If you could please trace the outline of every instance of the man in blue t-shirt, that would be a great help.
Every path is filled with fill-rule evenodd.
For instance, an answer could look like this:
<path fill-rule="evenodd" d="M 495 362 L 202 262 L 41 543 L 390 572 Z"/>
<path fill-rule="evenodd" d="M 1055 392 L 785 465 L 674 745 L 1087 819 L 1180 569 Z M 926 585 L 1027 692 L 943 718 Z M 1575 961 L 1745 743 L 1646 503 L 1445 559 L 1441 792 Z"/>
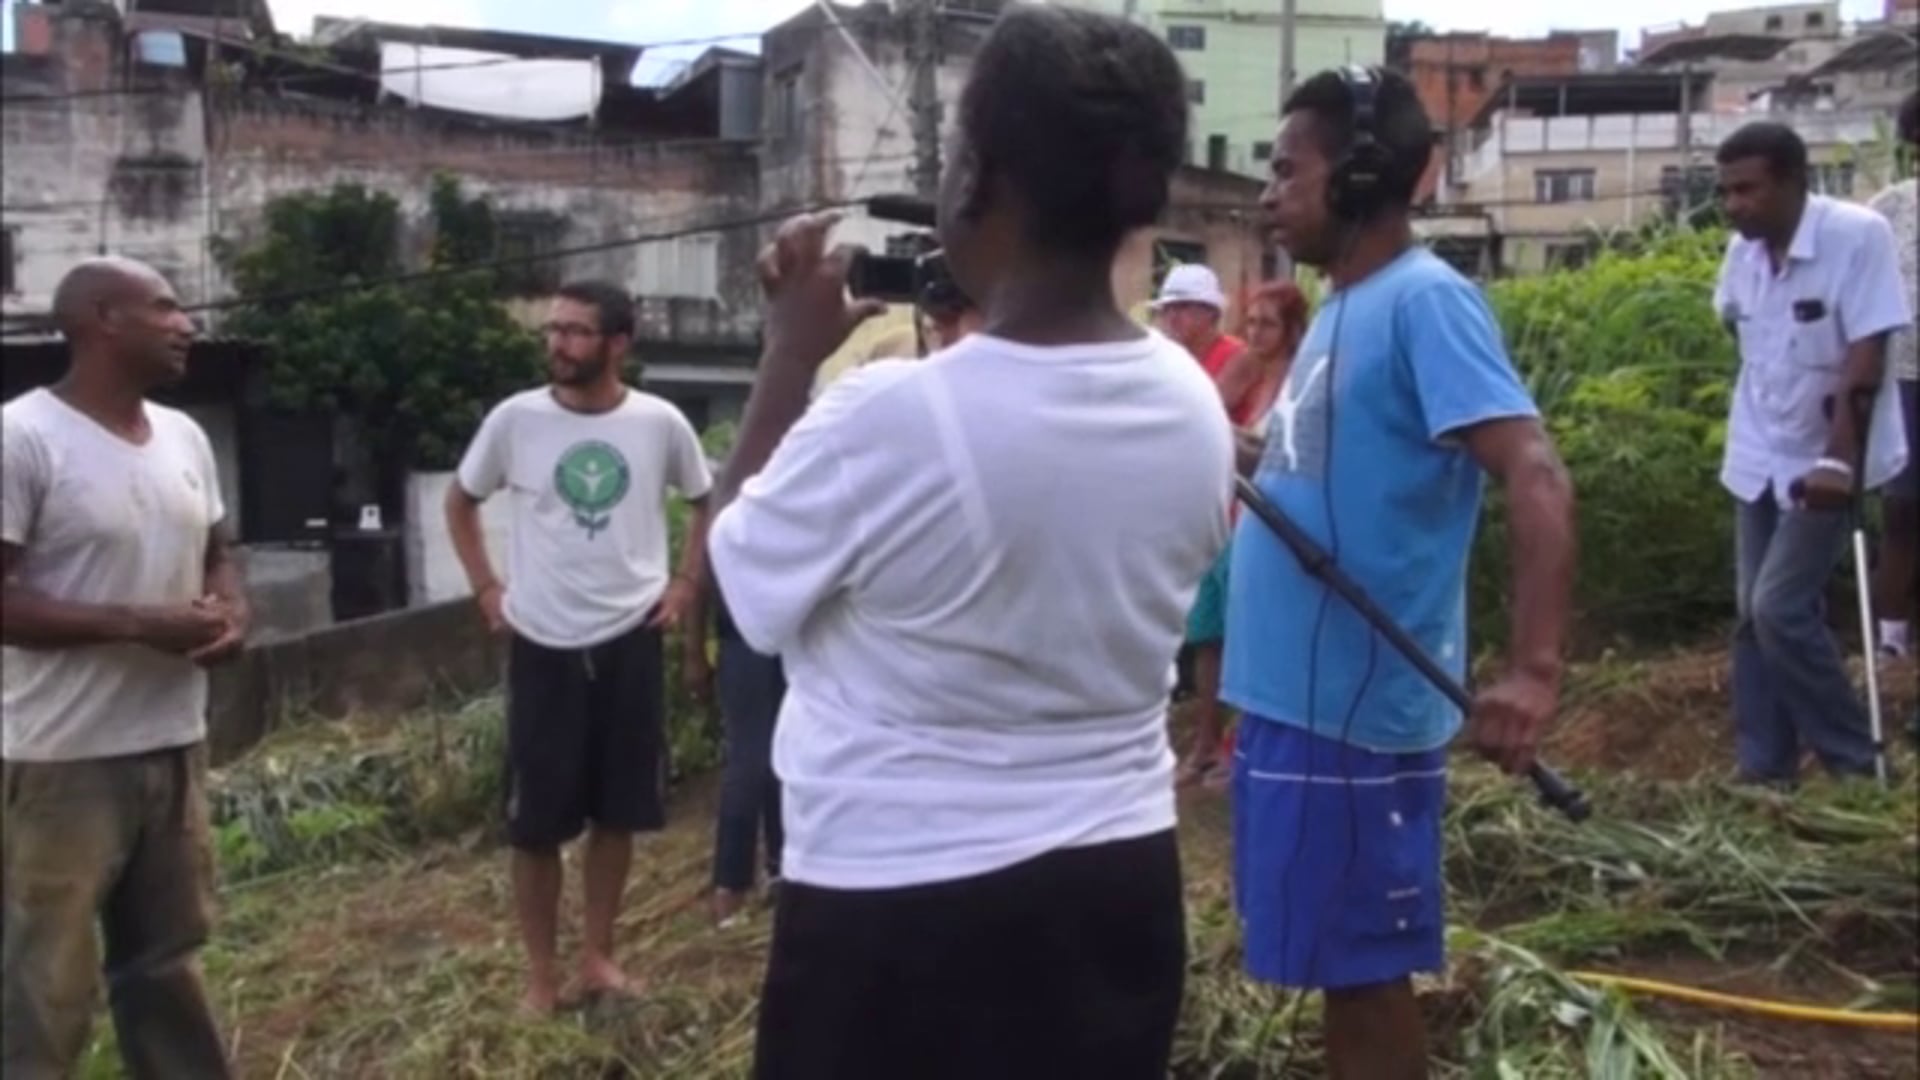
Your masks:
<path fill-rule="evenodd" d="M 1337 563 L 1443 667 L 1464 678 L 1467 665 L 1465 574 L 1486 472 L 1506 488 L 1513 560 L 1511 645 L 1503 673 L 1478 693 L 1469 722 L 1473 746 L 1511 772 L 1524 772 L 1558 700 L 1574 560 L 1572 493 L 1566 472 L 1503 348 L 1499 329 L 1478 289 L 1413 241 L 1409 207 L 1433 148 L 1431 126 L 1408 81 L 1396 74 L 1355 69 L 1321 74 L 1303 84 L 1287 102 L 1263 202 L 1278 240 L 1298 262 L 1323 270 L 1331 285 L 1267 423 L 1264 448 L 1248 447 L 1242 459 L 1260 490 L 1331 553 Z M 1323 991 L 1330 1074 L 1388 1080 L 1426 1075 L 1424 1028 L 1409 976 L 1443 968 L 1442 835 L 1447 745 L 1462 725 L 1460 713 L 1351 608 L 1314 578 L 1256 517 L 1246 515 L 1233 542 L 1223 696 L 1245 714 L 1234 773 L 1235 896 L 1245 929 L 1248 971 L 1263 982 Z"/>

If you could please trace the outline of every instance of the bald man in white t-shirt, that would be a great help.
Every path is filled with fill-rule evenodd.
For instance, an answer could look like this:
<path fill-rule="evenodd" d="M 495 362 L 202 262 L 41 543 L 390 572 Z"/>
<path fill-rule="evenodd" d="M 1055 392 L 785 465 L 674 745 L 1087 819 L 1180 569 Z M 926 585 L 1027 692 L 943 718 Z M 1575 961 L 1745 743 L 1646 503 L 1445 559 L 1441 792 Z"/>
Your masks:
<path fill-rule="evenodd" d="M 4 550 L 4 627 L 5 911 L 0 1072 L 10 1078 L 61 1077 L 73 1071 L 88 1041 L 95 991 L 103 972 L 123 1062 L 133 1077 L 224 1077 L 230 1072 L 195 960 L 210 931 L 213 857 L 205 796 L 207 679 L 203 668 L 235 654 L 244 642 L 248 617 L 209 441 L 193 419 L 145 400 L 149 391 L 183 377 L 195 328 L 164 278 L 130 259 L 97 259 L 73 269 L 55 291 L 55 313 L 72 352 L 69 371 L 59 383 L 9 401 L 0 420 L 5 459 L 0 466 L 0 550 Z"/>

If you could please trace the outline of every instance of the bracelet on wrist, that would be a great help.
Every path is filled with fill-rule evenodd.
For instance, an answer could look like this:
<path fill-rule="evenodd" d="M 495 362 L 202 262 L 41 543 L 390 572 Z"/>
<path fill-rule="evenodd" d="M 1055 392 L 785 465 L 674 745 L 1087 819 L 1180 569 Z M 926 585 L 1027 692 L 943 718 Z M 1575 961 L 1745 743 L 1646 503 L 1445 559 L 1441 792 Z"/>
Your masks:
<path fill-rule="evenodd" d="M 1855 471 L 1849 463 L 1840 459 L 1832 457 L 1821 457 L 1816 462 L 1816 468 L 1834 472 L 1851 477 Z"/>

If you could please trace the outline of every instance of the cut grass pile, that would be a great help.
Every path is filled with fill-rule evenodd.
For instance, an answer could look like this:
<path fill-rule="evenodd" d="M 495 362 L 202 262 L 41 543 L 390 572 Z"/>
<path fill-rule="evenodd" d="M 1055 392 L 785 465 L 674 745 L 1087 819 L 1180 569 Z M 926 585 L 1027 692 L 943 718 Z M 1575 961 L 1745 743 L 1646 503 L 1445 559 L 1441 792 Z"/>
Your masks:
<path fill-rule="evenodd" d="M 1587 672 L 1559 746 L 1595 801 L 1596 818 L 1576 827 L 1536 807 L 1524 788 L 1463 761 L 1448 817 L 1453 967 L 1422 986 L 1440 1075 L 1463 1077 L 1916 1077 L 1914 1037 L 1764 1020 L 1600 992 L 1567 977 L 1574 968 L 1610 970 L 1836 1007 L 1915 1008 L 1920 859 L 1915 789 L 1814 783 L 1791 800 L 1733 790 L 1709 776 L 1678 782 L 1667 762 L 1640 774 L 1579 768 L 1613 750 L 1570 756 L 1569 747 L 1602 745 L 1583 725 L 1650 725 L 1672 702 L 1696 702 L 1709 665 L 1688 659 Z M 542 1024 L 516 1018 L 520 970 L 503 855 L 492 840 L 499 756 L 497 704 L 483 702 L 435 717 L 290 730 L 217 777 L 225 907 L 206 968 L 245 1077 L 739 1077 L 751 1057 L 755 996 L 770 925 L 764 911 L 736 931 L 713 931 L 704 909 L 713 784 L 701 778 L 679 788 L 672 828 L 643 844 L 618 930 L 623 961 L 652 985 L 643 1003 L 594 1006 Z M 1227 806 L 1219 794 L 1196 792 L 1182 808 L 1192 956 L 1174 1073 L 1184 1079 L 1320 1076 L 1315 1001 L 1262 989 L 1243 978 L 1227 877 Z M 104 1024 L 90 1073 L 114 1076 Z M 1692 706 L 1694 725 L 1725 726 L 1722 717 Z"/>

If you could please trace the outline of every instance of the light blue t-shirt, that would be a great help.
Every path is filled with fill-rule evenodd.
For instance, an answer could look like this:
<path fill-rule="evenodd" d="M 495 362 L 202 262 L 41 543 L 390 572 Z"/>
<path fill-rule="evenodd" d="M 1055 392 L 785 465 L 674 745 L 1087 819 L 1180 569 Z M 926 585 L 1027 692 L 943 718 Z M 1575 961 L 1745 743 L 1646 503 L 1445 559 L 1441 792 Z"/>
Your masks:
<path fill-rule="evenodd" d="M 1266 447 L 1253 482 L 1278 508 L 1333 555 L 1337 563 L 1444 668 L 1463 678 L 1468 657 L 1465 603 L 1467 562 L 1481 502 L 1482 471 L 1455 436 L 1464 428 L 1495 419 L 1538 415 L 1507 355 L 1497 324 L 1479 289 L 1426 249 L 1416 248 L 1321 305 L 1270 415 Z M 1291 552 L 1256 516 L 1243 512 L 1233 541 L 1222 697 L 1245 712 L 1374 751 L 1404 753 L 1430 750 L 1448 742 L 1462 723 L 1459 711 L 1347 604 L 1308 574 Z"/>

